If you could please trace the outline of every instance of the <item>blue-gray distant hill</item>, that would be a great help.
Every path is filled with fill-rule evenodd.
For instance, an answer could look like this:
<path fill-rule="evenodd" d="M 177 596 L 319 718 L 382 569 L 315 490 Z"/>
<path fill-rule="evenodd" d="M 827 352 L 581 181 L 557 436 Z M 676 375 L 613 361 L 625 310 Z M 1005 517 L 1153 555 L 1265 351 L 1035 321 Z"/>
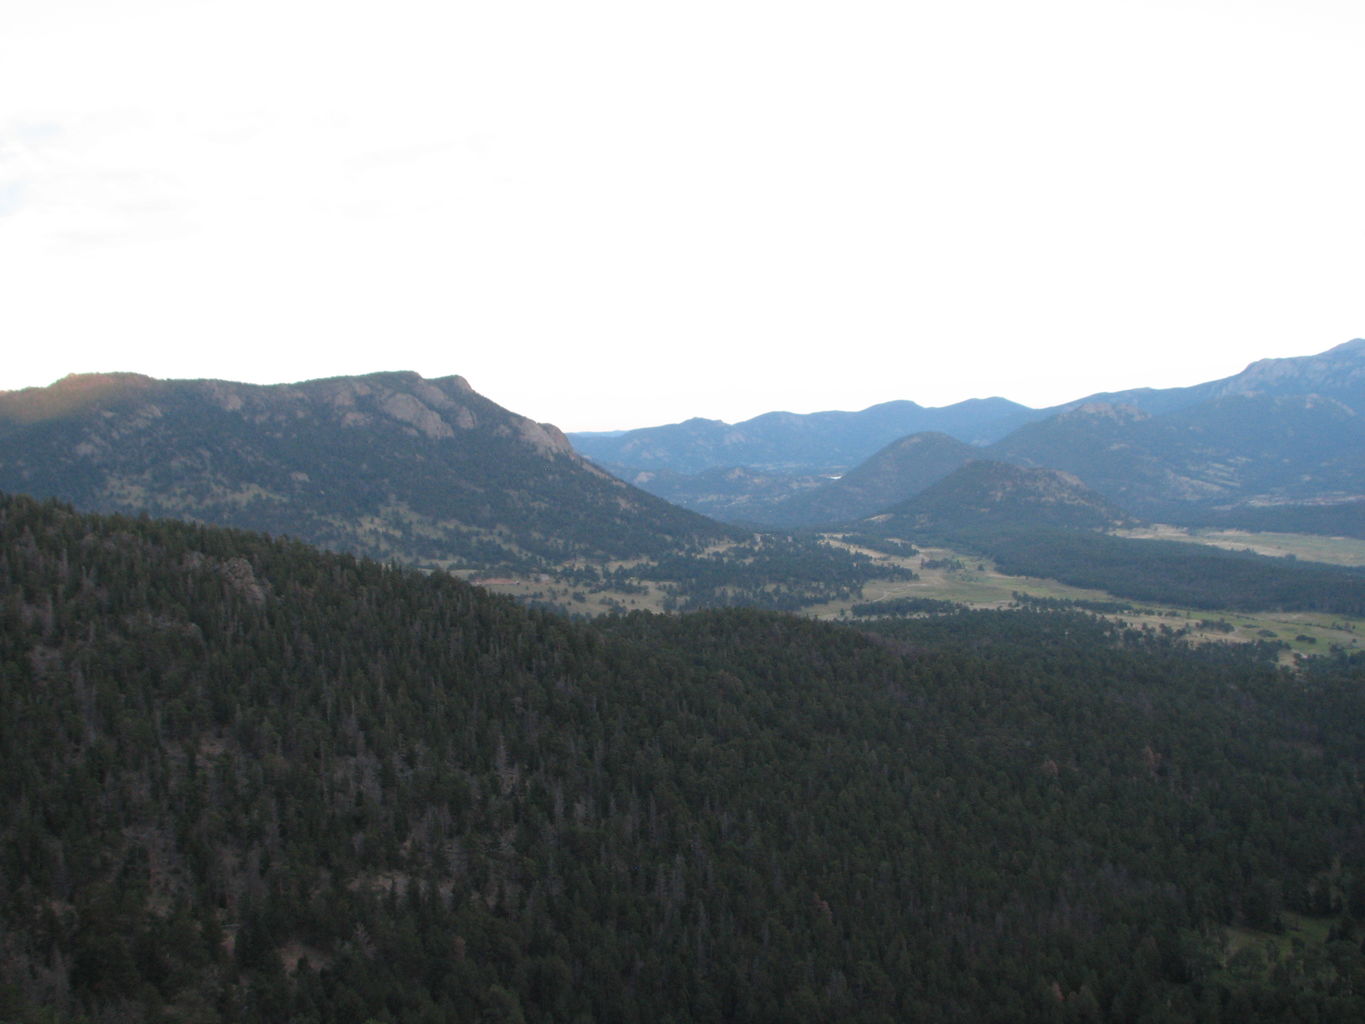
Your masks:
<path fill-rule="evenodd" d="M 953 535 L 960 531 L 985 527 L 1037 527 L 1099 529 L 1123 525 L 1130 517 L 1070 474 L 1046 469 L 1023 467 L 982 459 L 967 463 L 915 496 L 866 521 L 877 532 L 898 536 L 912 537 Z"/>
<path fill-rule="evenodd" d="M 1258 395 L 1231 395 L 1160 416 L 1148 415 L 1130 406 L 1091 403 L 1022 430 L 989 449 L 992 456 L 1024 464 L 1067 469 L 1116 502 L 1149 518 L 1187 518 L 1204 510 L 1263 509 L 1305 502 L 1321 505 L 1357 499 L 1365 488 L 1365 417 L 1339 400 L 1312 395 Z"/>
<path fill-rule="evenodd" d="M 1023 427 L 987 450 L 991 458 L 1065 470 L 1121 506 L 1146 518 L 1288 528 L 1306 528 L 1359 535 L 1365 528 L 1365 340 L 1356 340 L 1315 356 L 1259 361 L 1232 378 L 1169 392 L 1128 392 L 1088 399 L 1048 419 Z"/>

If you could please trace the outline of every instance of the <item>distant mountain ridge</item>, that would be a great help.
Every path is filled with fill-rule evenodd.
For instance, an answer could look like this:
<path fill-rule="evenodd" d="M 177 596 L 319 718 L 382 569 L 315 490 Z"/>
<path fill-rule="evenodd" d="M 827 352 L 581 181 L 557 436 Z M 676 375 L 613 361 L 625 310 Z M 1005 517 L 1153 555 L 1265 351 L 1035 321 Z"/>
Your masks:
<path fill-rule="evenodd" d="M 1117 392 L 1097 393 L 1046 411 L 1052 413 L 1066 411 L 1083 404 L 1100 402 L 1129 405 L 1153 415 L 1169 413 L 1232 395 L 1257 395 L 1282 396 L 1311 394 L 1342 399 L 1360 411 L 1360 404 L 1365 397 L 1365 339 L 1354 339 L 1320 353 L 1306 356 L 1267 358 L 1254 361 L 1242 371 L 1228 377 L 1187 387 L 1163 389 L 1140 388 Z"/>
<path fill-rule="evenodd" d="M 451 565 L 529 564 L 578 556 L 616 557 L 664 551 L 729 535 L 726 528 L 619 481 L 579 456 L 557 428 L 513 413 L 477 393 L 459 375 L 429 380 L 408 371 L 264 386 L 212 380 L 166 381 L 133 374 L 74 375 L 48 387 L 0 394 L 0 489 L 66 500 L 92 512 L 145 512 L 285 533 L 323 546 L 412 562 Z"/>
<path fill-rule="evenodd" d="M 832 411 L 803 414 L 773 411 L 733 425 L 721 421 L 696 418 L 677 424 L 608 433 L 573 433 L 568 436 L 578 451 L 599 464 L 624 467 L 636 472 L 665 469 L 680 474 L 698 473 L 708 469 L 739 467 L 806 474 L 841 471 L 866 459 L 894 440 L 923 431 L 938 431 L 972 443 L 985 444 L 1001 438 L 1015 428 L 1044 414 L 1001 398 L 972 399 L 942 408 L 926 408 L 910 401 L 890 401 L 856 412 Z"/>
<path fill-rule="evenodd" d="M 1357 533 L 1365 526 L 1352 526 L 1354 501 L 1365 519 L 1365 340 L 1357 339 L 1316 355 L 1256 361 L 1232 377 L 1184 388 L 1133 390 L 1093 395 L 1043 411 L 1016 406 L 1009 415 L 1019 421 L 1008 434 L 986 444 L 966 444 L 963 437 L 922 434 L 899 437 L 873 456 L 820 485 L 782 488 L 780 478 L 767 475 L 762 491 L 716 493 L 710 478 L 689 481 L 681 468 L 670 467 L 668 499 L 690 508 L 705 500 L 707 512 L 720 518 L 787 526 L 816 526 L 858 517 L 912 496 L 974 458 L 1066 471 L 1133 515 L 1187 522 L 1249 523 Z M 650 488 L 637 467 L 620 461 L 609 468 Z M 671 448 L 661 443 L 649 451 L 654 462 L 666 462 Z M 816 432 L 819 421 L 807 418 L 800 429 Z M 794 460 L 793 476 L 813 469 Z M 812 450 L 822 459 L 832 449 L 815 444 Z M 655 428 L 652 438 L 666 438 L 667 428 Z"/>

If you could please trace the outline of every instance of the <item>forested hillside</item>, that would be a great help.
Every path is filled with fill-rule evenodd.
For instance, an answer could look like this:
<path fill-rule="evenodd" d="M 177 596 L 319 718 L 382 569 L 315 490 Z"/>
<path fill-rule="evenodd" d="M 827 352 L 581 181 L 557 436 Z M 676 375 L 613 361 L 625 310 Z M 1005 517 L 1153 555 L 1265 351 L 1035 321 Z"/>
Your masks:
<path fill-rule="evenodd" d="M 1186 649 L 1170 636 L 1122 631 L 1084 614 L 980 613 L 882 625 L 881 635 L 748 610 L 572 623 L 492 598 L 441 573 L 425 575 L 248 534 L 179 523 L 79 515 L 57 504 L 0 496 L 0 1020 L 30 1021 L 453 1021 L 1358 1020 L 1365 1016 L 1365 664 L 1324 657 L 1290 675 L 1255 647 Z M 1294 913 L 1325 921 L 1323 941 L 1267 946 Z"/>

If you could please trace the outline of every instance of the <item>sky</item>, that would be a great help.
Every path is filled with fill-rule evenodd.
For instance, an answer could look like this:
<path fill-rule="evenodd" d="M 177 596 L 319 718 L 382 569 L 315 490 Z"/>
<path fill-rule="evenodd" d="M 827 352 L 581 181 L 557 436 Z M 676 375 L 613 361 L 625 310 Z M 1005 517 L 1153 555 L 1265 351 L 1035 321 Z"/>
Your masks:
<path fill-rule="evenodd" d="M 1312 354 L 1365 334 L 1365 96 L 1359 78 L 1365 7 L 1359 0 L 967 0 L 952 3 L 591 0 L 3 0 L 0 4 L 0 390 L 45 385 L 69 373 L 115 371 L 273 383 L 384 370 L 464 375 L 477 391 L 512 410 L 569 430 L 625 429 L 701 416 L 734 422 L 770 410 L 856 409 L 899 398 L 934 406 L 998 394 L 1039 408 L 1103 390 L 1186 385 L 1230 375 L 1257 358 Z"/>

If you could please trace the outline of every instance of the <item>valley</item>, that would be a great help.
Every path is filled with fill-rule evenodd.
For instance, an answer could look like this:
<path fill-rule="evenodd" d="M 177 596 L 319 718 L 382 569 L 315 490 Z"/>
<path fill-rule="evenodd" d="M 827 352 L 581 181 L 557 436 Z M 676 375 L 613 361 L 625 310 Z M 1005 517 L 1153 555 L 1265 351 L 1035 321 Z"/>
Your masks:
<path fill-rule="evenodd" d="M 909 3 L 326 3 L 321 0 L 0 0 L 0 1024 L 1365 1024 L 1365 88 L 1365 2 Z"/>
<path fill-rule="evenodd" d="M 1057 608 L 1071 603 L 1089 611 L 1107 605 L 1123 606 L 1121 611 L 1095 611 L 1120 626 L 1157 632 L 1174 632 L 1196 643 L 1257 642 L 1269 639 L 1285 644 L 1285 657 L 1325 655 L 1336 650 L 1358 650 L 1365 641 L 1365 618 L 1312 612 L 1212 612 L 1195 608 L 1165 605 L 1139 606 L 1103 591 L 1077 587 L 1044 578 L 1013 576 L 1001 572 L 991 563 L 964 551 L 926 546 L 921 557 L 938 566 L 918 569 L 920 579 L 910 582 L 873 583 L 864 588 L 863 601 L 874 604 L 904 598 L 919 598 L 960 604 L 975 610 L 1020 607 L 1019 594 L 1041 602 L 1058 602 Z M 838 602 L 808 609 L 808 613 L 824 618 L 846 618 L 856 602 Z M 920 559 L 900 559 L 908 567 Z M 1304 538 L 1307 547 L 1314 539 Z"/>
<path fill-rule="evenodd" d="M 1311 534 L 1280 533 L 1271 531 L 1223 530 L 1207 527 L 1180 527 L 1167 524 L 1151 524 L 1147 526 L 1115 530 L 1118 535 L 1131 538 L 1188 541 L 1213 545 L 1231 550 L 1250 550 L 1269 557 L 1292 557 L 1316 562 L 1353 567 L 1365 567 L 1365 539 Z"/>
<path fill-rule="evenodd" d="M 1135 604 L 1102 590 L 1073 586 L 1049 578 L 1012 575 L 1000 571 L 992 560 L 963 549 L 926 545 L 913 556 L 889 554 L 846 542 L 841 534 L 824 534 L 817 540 L 871 560 L 867 577 L 855 593 L 833 600 L 813 600 L 791 610 L 818 619 L 855 622 L 879 614 L 876 605 L 909 598 L 956 605 L 975 610 L 998 610 L 1020 606 L 1019 596 L 1092 610 L 1104 605 L 1121 606 L 1124 610 L 1097 612 L 1119 625 L 1156 632 L 1174 632 L 1196 643 L 1260 642 L 1268 639 L 1284 645 L 1284 658 L 1309 657 L 1359 648 L 1365 635 L 1365 617 L 1312 611 L 1217 611 L 1170 604 Z M 648 568 L 646 561 L 612 562 L 602 576 L 587 564 L 564 566 L 560 571 L 526 579 L 472 575 L 467 578 L 485 588 L 535 606 L 553 608 L 567 615 L 585 617 L 642 611 L 663 612 L 676 605 L 676 589 L 637 573 Z M 1282 534 L 1265 537 L 1230 531 L 1193 531 L 1159 525 L 1120 532 L 1138 539 L 1185 540 L 1238 551 L 1253 544 L 1271 558 L 1288 554 L 1346 566 L 1365 565 L 1365 543 L 1354 539 Z M 708 557 L 723 558 L 732 547 L 720 544 L 707 550 Z M 903 578 L 878 574 L 879 566 Z M 625 588 L 611 582 L 623 578 Z"/>
<path fill-rule="evenodd" d="M 576 451 L 557 429 L 500 407 L 458 377 L 429 380 L 408 372 L 251 387 L 222 381 L 158 381 L 133 374 L 76 375 L 47 388 L 0 395 L 0 489 L 61 498 L 91 510 L 172 516 L 282 534 L 338 550 L 453 572 L 524 600 L 582 615 L 643 609 L 673 611 L 738 604 L 834 616 L 877 593 L 926 595 L 980 607 L 999 606 L 1017 589 L 1103 591 L 1152 605 L 1233 609 L 1214 588 L 1175 584 L 1180 540 L 1359 568 L 1362 537 L 1326 539 L 1321 527 L 1365 535 L 1365 468 L 1360 465 L 1365 342 L 1356 340 L 1313 357 L 1261 361 L 1235 377 L 1191 388 L 1095 395 L 1044 411 L 993 398 L 935 410 L 898 400 L 855 413 L 767 414 L 733 427 L 708 420 L 576 439 L 585 450 L 640 487 L 614 477 Z M 1287 577 L 1276 564 L 1234 565 L 1191 554 L 1207 573 L 1241 575 L 1231 591 L 1262 591 L 1245 609 L 1262 614 L 1275 605 L 1348 616 L 1361 613 L 1347 577 Z M 980 563 L 1041 584 L 949 577 L 931 570 L 914 582 L 915 562 L 820 540 L 851 532 L 922 546 L 971 549 Z M 1291 477 L 1296 481 L 1273 505 L 1244 503 Z M 1135 579 L 1164 559 L 1151 586 Z M 1312 587 L 1330 595 L 1313 608 Z M 689 497 L 689 478 L 707 490 Z"/>
<path fill-rule="evenodd" d="M 1131 554 L 1115 544 L 1189 542 L 1347 568 L 1365 566 L 1365 539 L 1141 522 L 1072 473 L 977 458 L 974 453 L 1016 451 L 1024 433 L 1052 436 L 1077 419 L 1100 430 L 1239 397 L 1267 373 L 1284 396 L 1298 373 L 1322 387 L 1329 365 L 1337 399 L 1351 398 L 1361 346 L 1353 343 L 1313 359 L 1291 360 L 1211 386 L 1172 394 L 1136 392 L 1077 401 L 1051 416 L 1003 402 L 968 403 L 943 411 L 895 402 L 860 413 L 762 417 L 732 435 L 709 423 L 692 423 L 676 437 L 666 429 L 592 440 L 619 453 L 652 451 L 663 483 L 710 449 L 753 459 L 751 469 L 706 472 L 741 496 L 747 487 L 769 488 L 788 509 L 782 521 L 855 516 L 840 530 L 727 525 L 678 508 L 600 471 L 572 451 L 558 431 L 495 405 L 457 377 L 430 382 L 414 374 L 378 374 L 271 388 L 220 382 L 163 382 L 128 374 L 77 376 L 47 388 L 0 396 L 0 486 L 58 495 L 94 509 L 161 514 L 279 532 L 334 548 L 446 571 L 531 604 L 578 616 L 746 605 L 837 619 L 872 601 L 916 598 L 983 608 L 1007 607 L 1016 593 L 1061 600 L 1125 602 L 1159 610 L 1127 621 L 1155 628 L 1238 611 L 1246 617 L 1208 639 L 1283 638 L 1296 653 L 1319 653 L 1351 638 L 1335 634 L 1330 623 L 1360 618 L 1349 596 L 1317 609 L 1293 580 L 1264 583 L 1277 595 L 1241 606 L 1208 593 L 1193 602 L 1168 580 L 1140 593 L 1124 586 L 1139 561 L 1167 554 Z M 912 433 L 846 473 L 788 495 L 770 488 L 801 451 L 829 465 L 902 429 L 954 429 L 976 446 L 942 433 Z M 1060 528 L 1081 532 L 1007 542 L 1009 531 Z M 1114 416 L 1100 399 L 1130 401 L 1150 411 Z M 1287 561 L 1231 567 L 1273 577 Z M 887 543 L 918 546 L 929 555 L 888 555 Z M 1083 531 L 1098 527 L 1114 538 L 1101 550 Z M 1114 567 L 1096 577 L 1084 567 L 1097 558 Z M 849 535 L 900 539 L 843 543 Z"/>

